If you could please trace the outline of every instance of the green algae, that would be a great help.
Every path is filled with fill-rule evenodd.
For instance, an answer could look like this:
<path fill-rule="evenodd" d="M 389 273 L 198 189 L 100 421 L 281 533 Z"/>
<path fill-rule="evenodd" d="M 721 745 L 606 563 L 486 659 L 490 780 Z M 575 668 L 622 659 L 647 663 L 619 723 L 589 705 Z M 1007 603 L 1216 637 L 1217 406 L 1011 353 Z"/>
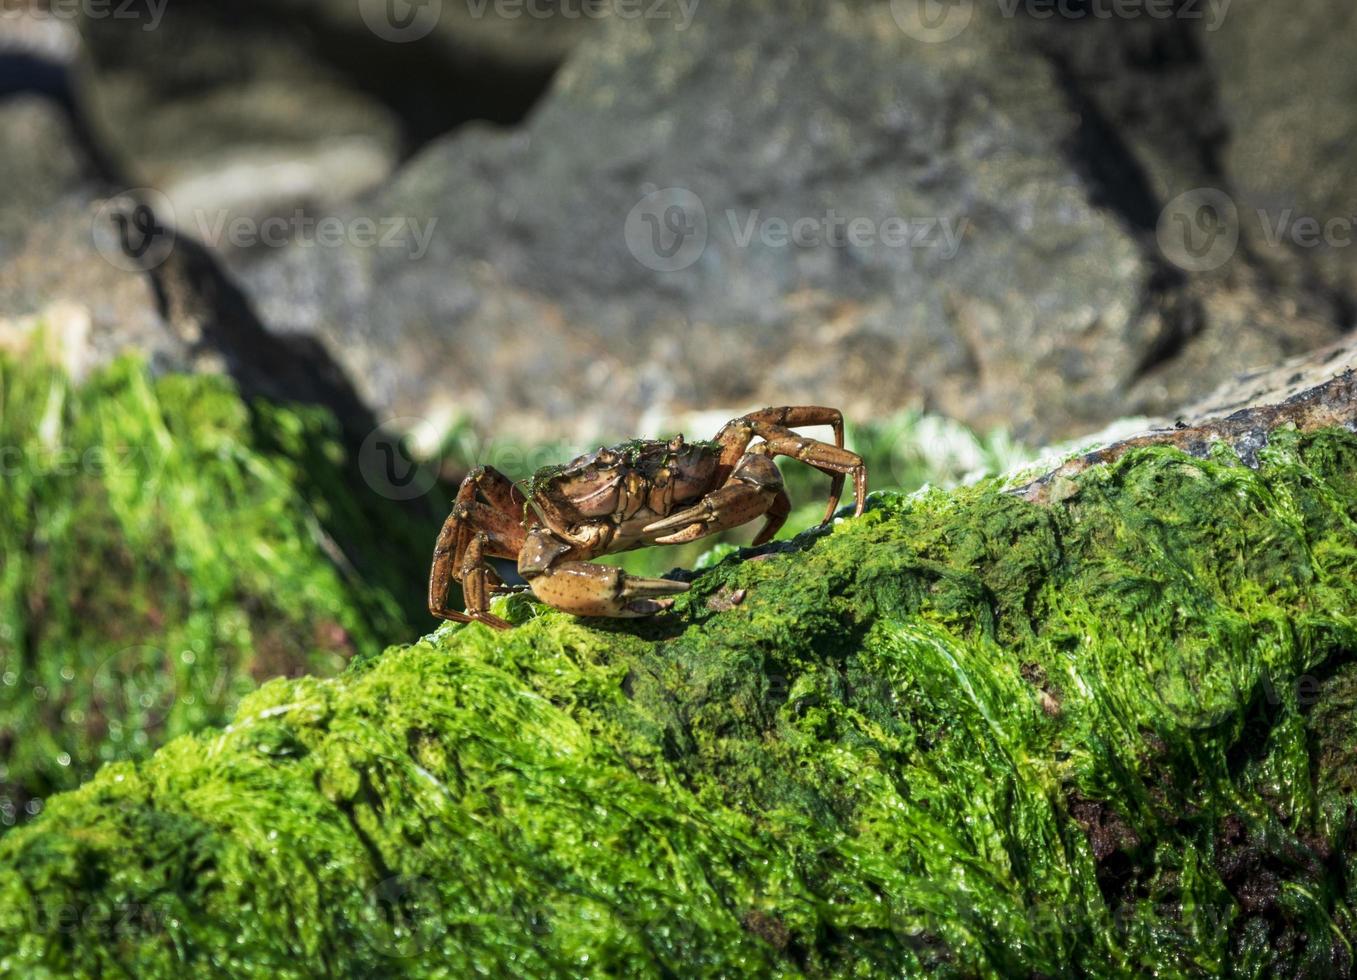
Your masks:
<path fill-rule="evenodd" d="M 52 792 L 77 786 L 105 761 L 143 757 L 167 737 L 226 721 L 243 695 L 276 674 L 337 674 L 353 654 L 415 631 L 400 597 L 413 591 L 382 542 L 424 546 L 426 528 L 416 537 L 354 490 L 333 423 L 314 410 L 244 403 L 225 379 L 175 376 L 154 379 L 137 362 L 120 361 L 76 387 L 59 368 L 32 361 L 0 360 L 0 792 L 0 826 L 26 818 Z M 380 517 L 386 538 L 371 533 Z"/>
<path fill-rule="evenodd" d="M 1357 435 L 1277 432 L 1256 471 L 1222 453 L 1207 461 L 1153 448 L 1079 475 L 1059 508 L 1029 504 L 988 483 L 955 491 L 876 495 L 867 515 L 707 570 L 669 616 L 649 622 L 586 623 L 513 597 L 500 610 L 523 625 L 509 634 L 453 625 L 327 679 L 275 680 L 246 698 L 226 729 L 177 738 L 146 762 L 109 765 L 82 789 L 54 798 L 40 819 L 0 840 L 0 973 L 277 976 L 368 975 L 1345 976 L 1353 970 L 1357 817 L 1351 727 L 1357 715 Z"/>

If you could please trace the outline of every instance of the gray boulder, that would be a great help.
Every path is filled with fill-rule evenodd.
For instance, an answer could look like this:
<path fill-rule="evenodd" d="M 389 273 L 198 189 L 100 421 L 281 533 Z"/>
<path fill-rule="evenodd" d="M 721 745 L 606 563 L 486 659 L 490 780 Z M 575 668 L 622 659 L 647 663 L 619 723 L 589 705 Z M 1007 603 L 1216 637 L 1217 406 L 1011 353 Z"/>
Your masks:
<path fill-rule="evenodd" d="M 34 225 L 50 219 L 49 214 L 54 205 L 90 180 L 89 163 L 74 137 L 69 116 L 55 102 L 43 96 L 24 94 L 0 102 L 0 159 L 4 160 L 5 178 L 0 184 L 0 262 L 14 254 Z"/>
<path fill-rule="evenodd" d="M 709 1 L 683 30 L 678 20 L 614 21 L 575 51 L 545 103 L 518 132 L 471 128 L 426 149 L 387 188 L 344 216 L 393 228 L 393 246 L 294 247 L 240 271 L 246 290 L 271 328 L 323 336 L 379 412 L 448 424 L 459 415 L 521 435 L 633 431 L 646 413 L 762 403 L 829 402 L 870 417 L 914 404 L 1037 439 L 1073 433 L 1118 416 L 1167 410 L 1256 361 L 1274 361 L 1336 335 L 1325 308 L 1271 297 L 1244 265 L 1197 279 L 1164 258 L 1152 222 L 1127 214 L 1077 152 L 1086 118 L 1067 93 L 1079 66 L 1064 72 L 1023 27 L 985 7 L 954 38 L 921 38 L 894 5 Z M 1171 147 L 1170 131 L 1146 133 L 1145 146 Z M 1155 166 L 1170 174 L 1177 164 L 1166 151 Z M 1159 181 L 1146 191 L 1157 213 Z M 1245 343 L 1229 329 L 1246 323 Z"/>
<path fill-rule="evenodd" d="M 37 16 L 29 5 L 9 0 L 0 19 L 0 158 L 5 178 L 0 183 L 0 263 L 15 253 L 33 226 L 46 219 L 49 211 L 68 195 L 90 185 L 96 179 L 99 167 L 70 99 L 68 78 L 80 69 L 80 37 L 68 22 Z"/>
<path fill-rule="evenodd" d="M 1231 135 L 1224 156 L 1233 179 L 1238 218 L 1255 249 L 1285 259 L 1308 258 L 1329 287 L 1341 292 L 1350 311 L 1357 296 L 1357 114 L 1357 60 L 1352 56 L 1357 35 L 1357 8 L 1344 0 L 1326 0 L 1303 4 L 1234 3 L 1218 32 L 1207 35 L 1205 46 L 1220 80 L 1220 96 Z"/>
<path fill-rule="evenodd" d="M 80 25 L 95 69 L 80 93 L 101 136 L 131 183 L 156 187 L 168 198 L 177 227 L 227 254 L 262 244 L 258 229 L 268 218 L 291 218 L 300 210 L 320 214 L 383 183 L 408 149 L 470 117 L 517 119 L 546 82 L 580 23 L 470 14 L 477 7 L 438 0 L 411 7 L 416 35 L 402 36 L 404 1 L 360 0 L 291 0 L 223 5 L 205 0 L 128 0 L 112 12 L 88 7 Z M 426 26 L 421 19 L 437 9 L 438 17 Z"/>

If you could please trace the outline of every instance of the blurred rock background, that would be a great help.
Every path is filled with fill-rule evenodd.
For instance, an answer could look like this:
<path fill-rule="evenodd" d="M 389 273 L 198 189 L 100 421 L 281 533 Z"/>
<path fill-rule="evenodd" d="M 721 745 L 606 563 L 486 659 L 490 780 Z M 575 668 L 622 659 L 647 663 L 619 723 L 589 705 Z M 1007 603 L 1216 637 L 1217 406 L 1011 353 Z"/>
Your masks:
<path fill-rule="evenodd" d="M 59 15 L 6 0 L 3 115 L 9 176 L 0 208 L 0 309 L 7 318 L 83 306 L 95 322 L 87 343 L 102 353 L 154 344 L 166 364 L 250 369 L 253 350 L 218 338 L 219 323 L 248 313 L 269 336 L 304 339 L 328 358 L 377 420 L 423 420 L 438 435 L 466 418 L 483 431 L 531 439 L 628 434 L 690 411 L 806 400 L 839 404 L 858 418 L 920 408 L 1039 441 L 1082 432 L 1120 416 L 1167 412 L 1236 372 L 1317 346 L 1350 329 L 1354 314 L 1352 105 L 1357 85 L 1349 50 L 1357 13 L 1338 0 L 1289 9 L 1252 0 L 1125 4 L 1107 2 L 651 0 L 644 4 L 490 0 L 302 0 L 222 6 L 196 0 L 64 6 Z M 92 269 L 90 222 L 110 195 L 154 187 L 159 222 L 205 247 L 199 268 Z M 772 219 L 805 220 L 809 244 L 782 243 Z M 892 219 L 902 222 L 909 245 L 883 243 Z M 330 245 L 307 221 L 344 229 Z"/>
<path fill-rule="evenodd" d="M 1357 317 L 1357 113 L 1357 12 L 1342 0 L 1288 6 L 1256 0 L 837 0 L 111 0 L 0 0 L 0 343 L 4 445 L 25 461 L 55 448 L 126 450 L 121 418 L 137 418 L 182 460 L 167 485 L 158 473 L 33 482 L 6 480 L 14 547 L 0 559 L 0 680 L 8 679 L 0 731 L 0 823 L 104 761 L 221 718 L 255 679 L 343 662 L 366 635 L 397 639 L 419 634 L 424 553 L 454 482 L 472 462 L 493 462 L 518 477 L 594 440 L 684 431 L 704 437 L 733 413 L 766 404 L 821 403 L 843 407 L 883 486 L 960 478 L 1128 416 L 1173 416 L 1232 377 L 1342 339 Z M 226 680 L 215 693 L 176 698 L 149 736 L 111 744 L 87 723 L 111 661 L 138 676 L 191 650 L 164 610 L 195 610 L 192 640 Z M 275 511 L 304 515 L 270 546 L 234 553 L 205 533 L 177 543 L 192 506 L 208 506 L 208 529 L 254 527 Z M 174 588 L 130 588 L 132 610 L 83 600 L 152 540 Z M 281 552 L 313 590 L 282 615 L 262 598 Z M 66 377 L 123 393 L 140 372 L 117 358 L 144 359 L 149 398 L 128 404 L 72 394 Z M 70 559 L 59 615 L 44 613 L 55 588 L 45 542 L 65 534 L 57 554 L 113 555 L 109 562 Z M 230 494 L 191 485 L 232 444 Z M 229 424 L 184 419 L 198 398 L 212 398 Z M 126 483 L 182 489 L 133 508 Z M 209 571 L 225 553 L 238 565 L 224 580 Z M 76 733 L 26 742 L 35 730 Z M 110 536 L 84 547 L 93 524 Z"/>

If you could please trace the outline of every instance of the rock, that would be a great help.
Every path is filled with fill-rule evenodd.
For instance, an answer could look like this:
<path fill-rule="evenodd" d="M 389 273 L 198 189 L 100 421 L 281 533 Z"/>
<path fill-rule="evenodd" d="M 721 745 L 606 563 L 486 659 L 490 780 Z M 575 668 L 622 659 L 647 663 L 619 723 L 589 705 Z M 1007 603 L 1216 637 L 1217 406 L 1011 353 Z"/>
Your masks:
<path fill-rule="evenodd" d="M 889 5 L 746 2 L 705 2 L 686 31 L 662 21 L 616 21 L 576 50 L 540 109 L 516 132 L 469 128 L 431 145 L 374 198 L 342 215 L 389 227 L 395 247 L 290 248 L 240 272 L 244 287 L 270 329 L 324 338 L 379 416 L 414 416 L 444 427 L 466 415 L 482 428 L 526 438 L 632 434 L 643 415 L 805 400 L 837 404 L 860 418 L 918 405 L 982 427 L 1005 426 L 1030 441 L 1082 431 L 1126 414 L 1165 412 L 1235 372 L 1283 358 L 1338 335 L 1331 309 L 1322 298 L 1273 291 L 1245 261 L 1210 277 L 1191 275 L 1164 258 L 1155 233 L 1160 191 L 1199 151 L 1174 147 L 1193 126 L 1184 103 L 1131 140 L 1160 154 L 1135 194 L 1110 197 L 1128 153 L 1090 170 L 1082 150 L 1101 137 L 1088 121 L 1098 96 L 1123 116 L 1135 116 L 1123 91 L 1070 92 L 1089 67 L 1063 68 L 1051 48 L 1001 16 L 980 13 L 956 40 L 931 44 L 902 30 Z M 819 245 L 800 247 L 787 241 L 796 220 L 807 219 Z M 1184 75 L 1199 84 L 1204 68 L 1185 57 Z"/>
<path fill-rule="evenodd" d="M 1349 109 L 1357 99 L 1357 67 L 1350 56 L 1352 39 L 1357 32 L 1357 10 L 1341 0 L 1329 0 L 1290 10 L 1274 4 L 1239 3 L 1232 6 L 1217 32 L 1205 35 L 1204 45 L 1219 79 L 1219 95 L 1231 137 L 1222 154 L 1230 173 L 1238 219 L 1256 250 L 1284 257 L 1299 254 L 1315 265 L 1332 287 L 1343 291 L 1350 319 L 1357 296 L 1357 152 L 1357 123 Z"/>
<path fill-rule="evenodd" d="M 0 350 L 24 352 L 36 346 L 44 348 L 79 380 L 85 373 L 130 353 L 148 361 L 154 373 L 222 373 L 230 375 L 246 397 L 322 407 L 338 419 L 348 448 L 356 450 L 364 440 L 379 434 L 380 426 L 324 349 L 308 337 L 281 337 L 267 333 L 215 255 L 159 218 L 162 199 L 153 192 L 143 196 L 89 190 L 66 198 L 33 227 L 23 246 L 0 271 Z"/>
<path fill-rule="evenodd" d="M 1300 432 L 1278 411 L 1259 467 L 1152 446 L 1071 475 L 1064 503 L 1041 506 L 989 485 L 917 495 L 878 494 L 866 515 L 705 571 L 665 619 L 592 624 L 509 599 L 498 608 L 520 625 L 510 634 L 449 625 L 420 641 L 356 663 L 339 678 L 276 680 L 246 699 L 226 729 L 175 740 L 143 764 L 117 763 L 0 841 L 0 961 L 10 972 L 167 975 L 207 961 L 234 975 L 649 974 L 1091 976 L 1210 973 L 1246 961 L 1264 975 L 1348 976 L 1355 901 L 1348 872 L 1357 853 L 1349 724 L 1357 707 L 1357 590 L 1351 514 L 1357 503 L 1357 404 L 1350 399 L 1330 416 L 1342 426 Z M 111 921 L 65 909 L 132 910 Z"/>
<path fill-rule="evenodd" d="M 1167 408 L 1196 400 L 1204 390 L 1232 376 L 1335 342 L 1336 322 L 1334 309 L 1308 293 L 1276 288 L 1247 263 L 1241 262 L 1225 276 L 1194 278 L 1183 287 L 1181 301 L 1193 312 L 1182 333 L 1166 333 L 1161 339 L 1163 345 L 1150 350 L 1138 380 L 1129 390 L 1126 404 L 1129 412 L 1157 411 L 1167 414 Z"/>
<path fill-rule="evenodd" d="M 581 24 L 556 18 L 472 16 L 473 6 L 449 3 L 421 43 L 401 44 L 382 34 L 387 0 L 292 0 L 282 3 L 235 3 L 228 10 L 206 0 L 165 3 L 136 0 L 120 4 L 117 16 L 87 11 L 81 24 L 96 69 L 82 93 L 103 136 L 134 184 L 154 186 L 168 197 L 178 226 L 226 255 L 254 247 L 263 221 L 297 213 L 326 214 L 337 202 L 362 195 L 386 180 L 404 153 L 468 118 L 518 119 L 538 93 Z M 412 8 L 421 16 L 445 5 L 436 1 Z M 253 231 L 248 235 L 230 233 L 233 221 Z"/>
<path fill-rule="evenodd" d="M 83 71 L 78 35 L 68 21 L 10 4 L 6 12 L 4 36 L 0 36 L 0 81 L 10 94 L 0 102 L 0 154 L 6 162 L 6 180 L 0 194 L 0 349 L 25 354 L 37 347 L 77 378 L 129 349 L 139 349 L 161 365 L 184 363 L 185 351 L 160 314 L 151 282 L 136 274 L 139 265 L 121 254 L 108 207 L 110 173 L 72 97 L 73 79 Z"/>
<path fill-rule="evenodd" d="M 1193 188 L 1218 185 L 1227 178 L 1221 162 L 1221 150 L 1230 137 L 1214 67 L 1203 48 L 1203 36 L 1217 29 L 1222 18 L 1218 6 L 1182 4 L 1183 16 L 1167 18 L 1145 15 L 1152 5 L 1122 7 L 1130 16 L 1096 16 L 1102 8 L 1089 4 L 1009 4 L 1016 12 L 1011 24 L 1050 66 L 1059 83 L 1061 95 L 1079 119 L 1067 148 L 1073 165 L 1080 168 L 1093 201 L 1117 214 L 1127 227 L 1144 236 L 1154 235 L 1165 203 Z M 1040 16 L 1042 10 L 1056 11 L 1055 16 Z"/>
<path fill-rule="evenodd" d="M 54 98 L 68 98 L 70 93 L 69 72 L 81 62 L 80 37 L 69 18 L 52 14 L 47 0 L 7 0 L 3 8 L 4 31 L 0 33 L 0 94 L 7 96 L 17 93 L 39 94 Z"/>
<path fill-rule="evenodd" d="M 69 77 L 79 69 L 80 53 L 78 33 L 65 21 L 36 16 L 29 4 L 8 0 L 3 11 L 3 30 L 0 34 L 0 159 L 5 160 L 5 179 L 0 189 L 0 265 L 17 251 L 33 224 L 46 220 L 49 211 L 67 196 L 89 187 L 99 176 L 99 160 L 81 126 L 81 120 L 70 99 Z"/>
<path fill-rule="evenodd" d="M 69 118 L 56 103 L 42 96 L 19 95 L 0 102 L 0 156 L 6 163 L 6 179 L 0 193 L 0 263 L 12 256 L 35 225 L 49 219 L 51 210 L 64 198 L 89 181 L 89 162 L 74 140 Z"/>
<path fill-rule="evenodd" d="M 234 238 L 225 232 L 235 220 L 257 227 L 268 217 L 291 214 L 297 209 L 325 209 L 335 201 L 369 191 L 393 171 L 400 149 L 399 123 L 375 96 L 356 87 L 337 69 L 308 56 L 305 36 L 286 24 L 268 25 L 206 4 L 132 5 L 124 18 L 87 15 L 82 26 L 95 69 L 80 95 L 104 144 L 109 147 L 131 187 L 152 186 L 164 194 L 171 209 L 161 217 L 222 251 L 231 251 Z"/>
<path fill-rule="evenodd" d="M 178 336 L 160 309 L 152 280 L 136 271 L 134 262 L 122 260 L 106 200 L 86 193 L 65 198 L 31 226 L 23 246 L 0 269 L 0 347 L 22 351 L 45 323 L 62 339 L 43 341 L 57 344 L 53 351 L 79 380 L 88 371 L 132 350 L 139 350 L 161 370 L 186 369 L 191 362 L 191 339 Z"/>
<path fill-rule="evenodd" d="M 1154 446 L 1169 446 L 1205 459 L 1224 445 L 1249 466 L 1258 468 L 1273 432 L 1284 427 L 1306 432 L 1327 428 L 1357 429 L 1357 337 L 1352 336 L 1267 370 L 1251 372 L 1225 383 L 1210 395 L 1182 409 L 1175 418 L 1153 421 L 1144 432 L 1117 439 L 1092 451 L 1080 453 L 1019 491 L 1029 500 L 1066 499 L 1069 478 L 1093 466 L 1112 462 L 1134 450 Z"/>
<path fill-rule="evenodd" d="M 460 3 L 436 0 L 407 11 L 381 0 L 284 0 L 275 4 L 255 4 L 254 16 L 285 11 L 287 16 L 304 20 L 332 38 L 347 37 L 354 45 L 360 39 L 368 43 L 367 56 L 381 54 L 375 40 L 388 48 L 387 57 L 398 50 L 407 70 L 422 59 L 435 56 L 451 64 L 463 63 L 467 70 L 503 77 L 508 74 L 552 73 L 580 41 L 611 13 L 635 16 L 607 3 L 584 4 L 567 2 L 519 3 L 514 0 L 490 0 Z M 444 93 L 450 99 L 468 99 L 469 93 Z"/>

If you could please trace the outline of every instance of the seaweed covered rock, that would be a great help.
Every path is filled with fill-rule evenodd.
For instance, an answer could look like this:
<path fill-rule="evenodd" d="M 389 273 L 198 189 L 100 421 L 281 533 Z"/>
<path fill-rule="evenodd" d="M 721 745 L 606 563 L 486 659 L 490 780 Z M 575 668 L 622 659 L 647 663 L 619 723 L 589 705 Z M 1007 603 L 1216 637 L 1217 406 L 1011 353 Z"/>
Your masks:
<path fill-rule="evenodd" d="M 0 772 L 0 828 L 37 811 L 48 793 L 76 786 L 106 761 L 141 757 L 168 737 L 227 720 L 241 696 L 274 675 L 336 674 L 352 656 L 398 634 L 414 637 L 409 610 L 398 601 L 412 590 L 372 525 L 408 548 L 425 540 L 395 512 L 373 512 L 375 494 L 355 494 L 333 420 L 318 411 L 244 402 L 224 377 L 151 376 L 142 364 L 123 360 L 75 385 L 61 368 L 42 364 L 32 352 L 23 363 L 0 357 Z"/>
<path fill-rule="evenodd" d="M 114 764 L 0 842 L 0 972 L 164 976 L 191 971 L 234 976 L 702 975 L 1181 976 L 1350 976 L 1357 923 L 1357 789 L 1349 738 L 1357 701 L 1357 435 L 1338 427 L 1305 433 L 1279 426 L 1250 468 L 1224 444 L 1197 458 L 1174 447 L 1142 446 L 1071 475 L 1057 503 L 1034 503 L 994 482 L 954 491 L 876 495 L 864 517 L 724 561 L 699 576 L 671 615 L 646 623 L 585 622 L 509 599 L 500 611 L 521 625 L 507 635 L 459 625 L 355 663 L 339 678 L 275 680 L 248 697 L 225 729 L 179 738 L 145 762 Z"/>

